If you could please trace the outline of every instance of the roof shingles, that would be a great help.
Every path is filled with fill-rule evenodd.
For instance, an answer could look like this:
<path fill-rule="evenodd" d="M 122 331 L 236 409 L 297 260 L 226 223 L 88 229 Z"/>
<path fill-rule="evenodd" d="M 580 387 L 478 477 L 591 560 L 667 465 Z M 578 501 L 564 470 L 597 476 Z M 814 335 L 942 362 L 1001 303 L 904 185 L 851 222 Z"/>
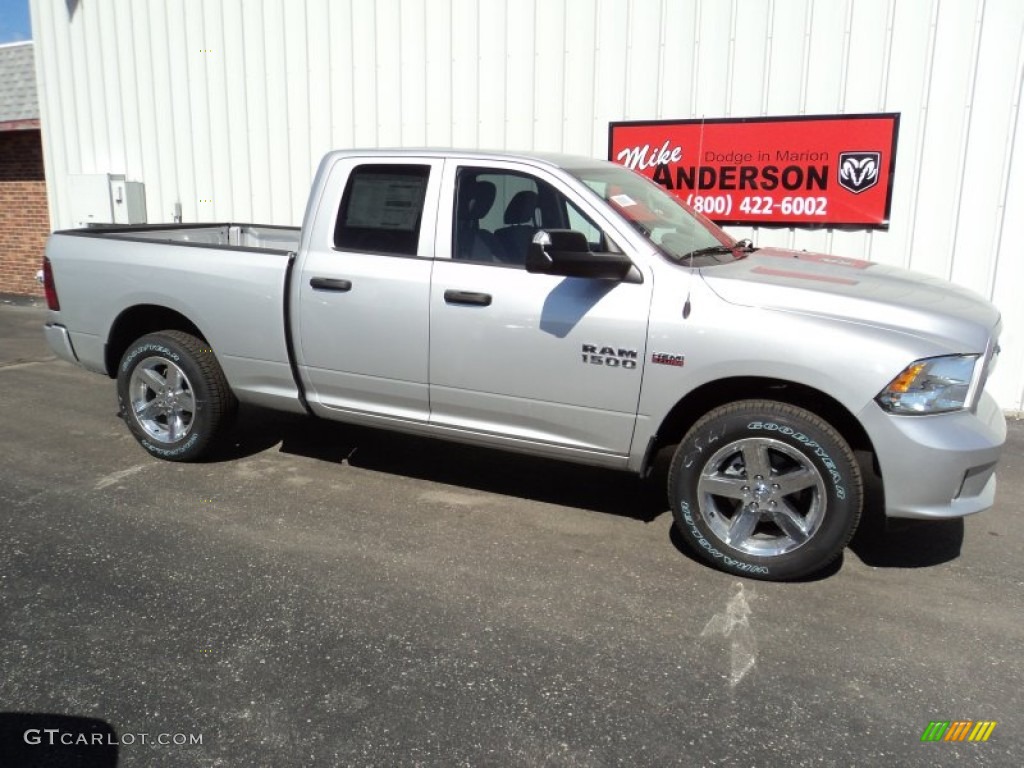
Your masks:
<path fill-rule="evenodd" d="M 0 124 L 23 121 L 37 121 L 39 116 L 32 42 L 0 45 Z"/>

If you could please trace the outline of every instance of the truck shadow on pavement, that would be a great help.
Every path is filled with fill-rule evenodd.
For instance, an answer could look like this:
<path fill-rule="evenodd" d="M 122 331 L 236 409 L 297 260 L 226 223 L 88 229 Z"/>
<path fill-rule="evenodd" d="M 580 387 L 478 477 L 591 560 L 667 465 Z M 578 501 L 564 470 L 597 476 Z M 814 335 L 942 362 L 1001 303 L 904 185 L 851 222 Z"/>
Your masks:
<path fill-rule="evenodd" d="M 237 424 L 226 443 L 208 459 L 212 462 L 229 462 L 277 448 L 282 453 L 465 488 L 620 516 L 650 523 L 669 512 L 665 491 L 671 450 L 661 451 L 650 476 L 643 480 L 631 474 L 376 429 L 336 423 L 243 406 Z M 868 478 L 864 514 L 849 548 L 864 564 L 872 567 L 917 568 L 933 566 L 958 558 L 965 533 L 962 519 L 935 521 L 899 520 L 886 522 L 881 512 L 883 501 L 877 478 Z M 842 568 L 842 556 L 834 564 L 804 580 L 826 578 Z M 672 542 L 685 556 L 697 560 L 673 529 Z"/>
<path fill-rule="evenodd" d="M 229 440 L 208 459 L 213 462 L 232 461 L 277 448 L 280 452 L 336 464 L 345 463 L 355 467 L 487 492 L 628 517 L 649 523 L 668 511 L 662 488 L 631 474 L 433 439 L 297 416 L 243 406 Z"/>
<path fill-rule="evenodd" d="M 864 482 L 864 506 L 859 526 L 848 547 L 866 565 L 871 567 L 924 568 L 955 560 L 960 554 L 964 538 L 964 519 L 928 520 L 886 519 L 884 515 L 884 496 L 880 479 L 873 469 L 870 454 L 859 453 L 858 457 Z"/>
<path fill-rule="evenodd" d="M 963 518 L 945 520 L 890 520 L 887 526 L 870 520 L 859 528 L 849 546 L 865 565 L 873 567 L 924 568 L 955 560 L 960 556 L 965 530 Z"/>

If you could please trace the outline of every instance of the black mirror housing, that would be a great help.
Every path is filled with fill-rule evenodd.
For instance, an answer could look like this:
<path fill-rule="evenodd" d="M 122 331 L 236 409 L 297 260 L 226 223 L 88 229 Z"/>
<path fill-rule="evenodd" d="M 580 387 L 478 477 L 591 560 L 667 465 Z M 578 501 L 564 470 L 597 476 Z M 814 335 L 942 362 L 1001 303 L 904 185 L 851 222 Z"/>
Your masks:
<path fill-rule="evenodd" d="M 561 276 L 600 279 L 623 280 L 633 266 L 627 255 L 616 253 L 592 253 L 585 234 L 572 230 L 540 230 L 529 247 L 525 264 L 527 272 Z"/>

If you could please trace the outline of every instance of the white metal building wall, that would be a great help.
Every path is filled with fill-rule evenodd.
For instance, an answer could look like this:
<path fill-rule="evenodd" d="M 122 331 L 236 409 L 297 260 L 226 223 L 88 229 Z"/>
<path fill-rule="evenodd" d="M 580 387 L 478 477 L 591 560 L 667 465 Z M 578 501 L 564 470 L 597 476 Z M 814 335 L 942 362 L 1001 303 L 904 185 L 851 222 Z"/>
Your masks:
<path fill-rule="evenodd" d="M 995 300 L 1004 314 L 1003 356 L 991 387 L 1006 410 L 1021 410 L 1024 397 L 1024 270 L 1018 229 L 1024 212 L 1024 128 L 1020 108 L 1024 62 L 1024 2 L 1015 0 L 414 0 L 31 0 L 52 223 L 55 228 L 71 225 L 67 176 L 79 173 L 118 172 L 145 183 L 149 221 L 167 221 L 180 201 L 185 221 L 227 220 L 298 224 L 317 159 L 330 148 L 360 146 L 451 146 L 553 150 L 605 157 L 609 120 L 879 112 L 902 113 L 890 230 L 857 232 L 764 229 L 752 234 L 760 245 L 776 244 L 868 258 L 953 279 Z"/>

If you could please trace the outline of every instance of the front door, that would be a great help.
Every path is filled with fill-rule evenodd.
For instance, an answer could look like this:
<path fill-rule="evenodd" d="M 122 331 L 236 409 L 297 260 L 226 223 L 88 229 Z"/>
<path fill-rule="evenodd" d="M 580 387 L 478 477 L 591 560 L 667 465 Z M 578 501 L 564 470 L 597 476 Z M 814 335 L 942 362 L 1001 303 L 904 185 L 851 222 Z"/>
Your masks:
<path fill-rule="evenodd" d="M 454 214 L 451 222 L 438 221 L 438 237 L 430 303 L 430 376 L 431 424 L 491 436 L 495 446 L 518 442 L 551 447 L 555 452 L 585 454 L 590 460 L 625 456 L 629 452 L 640 394 L 652 281 L 635 269 L 634 281 L 569 278 L 527 273 L 524 267 L 527 248 L 538 229 L 573 229 L 586 232 L 593 251 L 617 248 L 598 223 L 600 214 L 552 175 L 511 163 L 461 165 L 448 161 L 441 195 Z"/>

